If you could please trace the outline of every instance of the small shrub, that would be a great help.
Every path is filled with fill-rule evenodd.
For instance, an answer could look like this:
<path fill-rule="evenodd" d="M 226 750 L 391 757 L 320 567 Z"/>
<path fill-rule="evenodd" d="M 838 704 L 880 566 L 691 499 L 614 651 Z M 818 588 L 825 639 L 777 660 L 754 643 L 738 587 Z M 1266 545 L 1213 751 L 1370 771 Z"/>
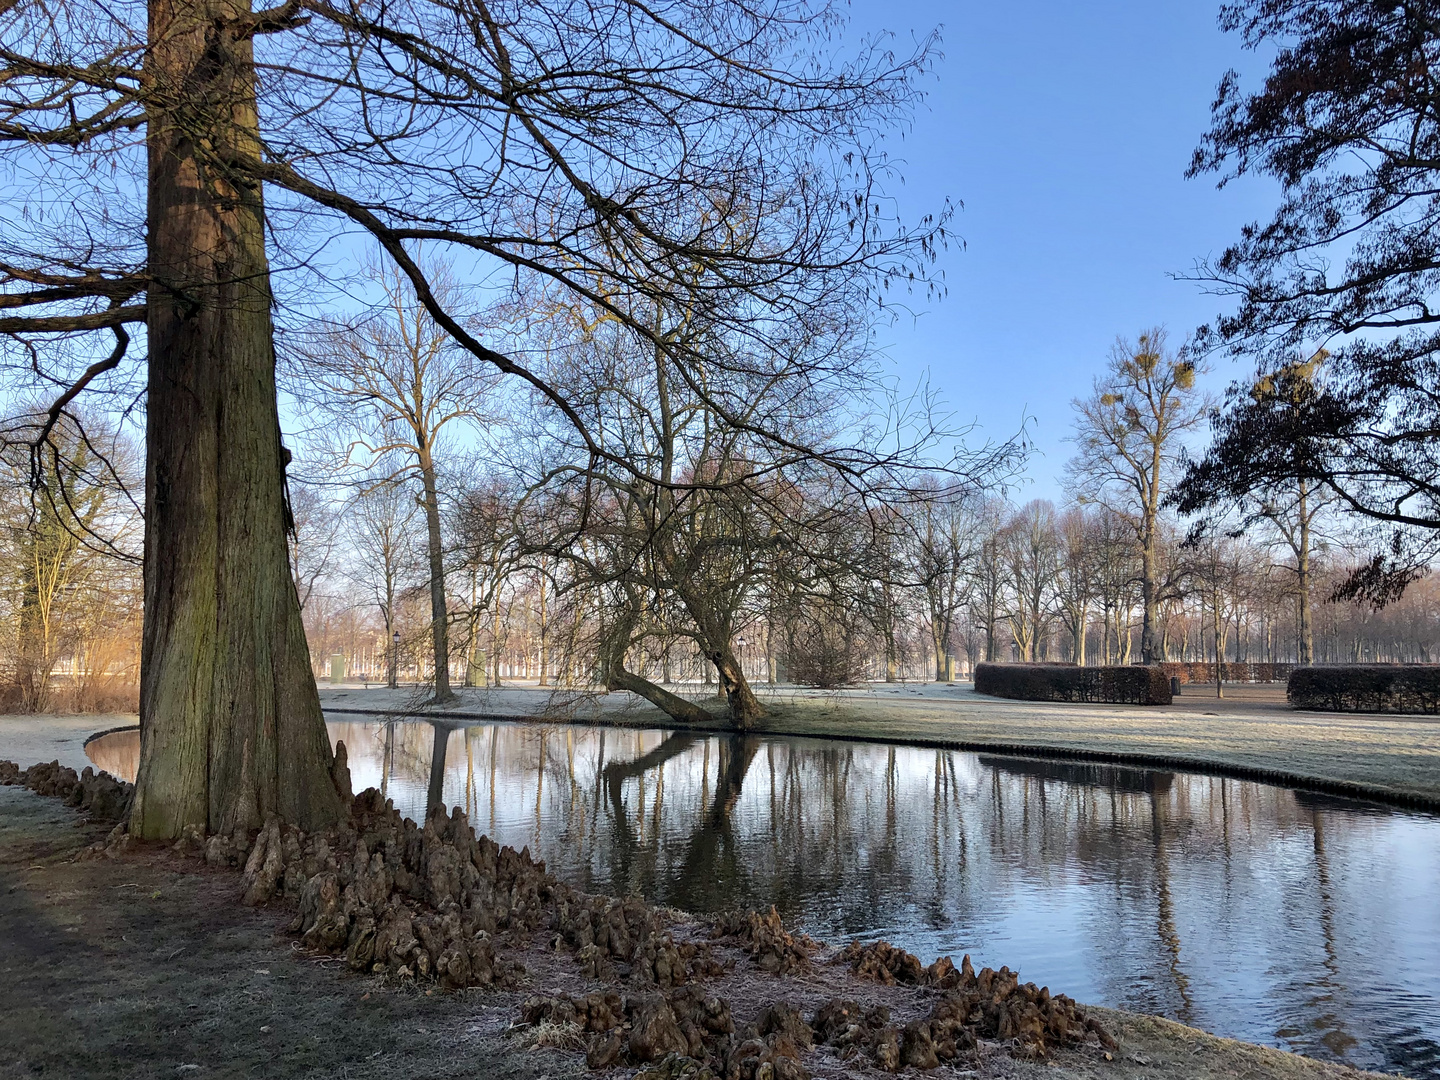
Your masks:
<path fill-rule="evenodd" d="M 582 1051 L 587 1047 L 583 1031 L 579 1024 L 572 1021 L 557 1023 L 546 1017 L 529 1030 L 529 1044 L 532 1049 L 547 1048 L 575 1051 Z"/>
<path fill-rule="evenodd" d="M 1172 700 L 1169 678 L 1159 666 L 1126 666 L 1086 667 L 1050 664 L 985 664 L 976 665 L 974 685 L 978 693 L 1021 700 L 1135 704 L 1170 704 Z"/>
<path fill-rule="evenodd" d="M 1317 666 L 1298 668 L 1291 673 L 1287 685 L 1287 700 L 1293 707 L 1322 711 L 1434 714 L 1440 713 L 1440 665 L 1396 665 L 1377 665 Z"/>

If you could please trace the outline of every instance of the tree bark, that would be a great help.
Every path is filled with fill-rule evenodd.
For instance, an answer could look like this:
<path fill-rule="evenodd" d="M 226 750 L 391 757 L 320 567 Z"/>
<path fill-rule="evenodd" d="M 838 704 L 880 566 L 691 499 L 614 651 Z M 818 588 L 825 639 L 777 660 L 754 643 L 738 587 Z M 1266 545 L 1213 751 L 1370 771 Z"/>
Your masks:
<path fill-rule="evenodd" d="M 1298 659 L 1301 665 L 1309 665 L 1314 662 L 1313 631 L 1310 592 L 1310 515 L 1308 503 L 1308 484 L 1303 478 L 1299 483 L 1299 542 L 1297 550 L 1297 576 L 1299 635 Z"/>
<path fill-rule="evenodd" d="M 539 621 L 538 644 L 538 687 L 548 687 L 548 630 L 545 585 L 545 577 L 543 573 L 539 577 Z M 668 655 L 667 653 L 665 682 L 668 681 Z"/>
<path fill-rule="evenodd" d="M 683 722 L 709 725 L 715 722 L 714 716 L 702 707 L 665 689 L 646 679 L 629 671 L 624 666 L 612 663 L 607 674 L 607 689 L 629 691 L 648 700 L 674 719 Z"/>
<path fill-rule="evenodd" d="M 432 626 L 432 643 L 434 658 L 434 688 L 433 704 L 443 704 L 456 700 L 449 681 L 448 616 L 445 586 L 442 537 L 440 523 L 435 468 L 427 446 L 422 445 L 420 454 L 427 532 L 427 550 L 429 567 Z"/>
<path fill-rule="evenodd" d="M 170 839 L 192 824 L 214 834 L 259 828 L 268 813 L 308 830 L 332 824 L 343 812 L 342 798 L 330 776 L 332 758 L 289 564 L 283 505 L 284 482 L 261 190 L 231 183 L 222 170 L 227 153 L 260 156 L 251 44 L 229 29 L 250 5 L 222 0 L 150 0 L 150 50 L 146 53 L 149 247 L 147 452 L 140 762 L 130 824 L 132 836 Z"/>
<path fill-rule="evenodd" d="M 727 699 L 732 723 L 738 730 L 747 731 L 753 728 L 757 720 L 764 716 L 765 712 L 746 680 L 740 665 L 728 643 L 723 642 L 709 650 L 707 655 L 717 670 L 722 691 Z"/>
<path fill-rule="evenodd" d="M 1147 510 L 1146 534 L 1142 546 L 1142 593 L 1143 607 L 1141 645 L 1141 662 L 1148 665 L 1159 662 L 1156 628 L 1158 621 L 1158 590 L 1156 560 L 1157 533 L 1153 515 Z"/>
<path fill-rule="evenodd" d="M 676 720 L 688 723 L 713 724 L 715 719 L 709 711 L 627 670 L 624 658 L 631 644 L 635 628 L 639 620 L 639 600 L 632 592 L 628 597 L 629 605 L 619 613 L 616 620 L 609 628 L 608 647 L 602 656 L 606 689 L 630 691 L 646 699 Z"/>

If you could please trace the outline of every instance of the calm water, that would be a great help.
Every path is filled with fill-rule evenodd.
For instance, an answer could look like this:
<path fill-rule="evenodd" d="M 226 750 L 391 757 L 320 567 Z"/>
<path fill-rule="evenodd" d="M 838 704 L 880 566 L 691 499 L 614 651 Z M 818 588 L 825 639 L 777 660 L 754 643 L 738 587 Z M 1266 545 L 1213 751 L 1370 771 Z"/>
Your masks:
<path fill-rule="evenodd" d="M 775 903 L 788 920 L 824 940 L 883 937 L 923 957 L 969 952 L 978 966 L 1008 964 L 1027 978 L 1087 1002 L 1160 1014 L 1225 1035 L 1411 1076 L 1440 1076 L 1440 818 L 1209 776 L 807 739 L 716 737 L 566 726 L 495 724 L 448 730 L 418 722 L 329 724 L 332 737 L 347 742 L 355 787 L 381 786 L 403 812 L 419 818 L 432 795 L 465 808 L 475 826 L 504 844 L 527 845 L 566 881 L 593 891 L 631 892 L 693 912 Z M 132 731 L 90 744 L 91 755 L 114 771 L 132 770 L 139 741 Z"/>

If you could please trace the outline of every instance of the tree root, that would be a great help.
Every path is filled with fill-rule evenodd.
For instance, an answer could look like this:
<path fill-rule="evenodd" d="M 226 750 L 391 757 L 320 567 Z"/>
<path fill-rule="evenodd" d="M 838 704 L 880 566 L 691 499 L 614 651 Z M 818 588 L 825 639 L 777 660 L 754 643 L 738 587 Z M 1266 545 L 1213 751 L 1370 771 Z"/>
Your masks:
<path fill-rule="evenodd" d="M 590 1067 L 639 1066 L 643 1080 L 809 1080 L 805 1057 L 820 1045 L 881 1070 L 926 1069 L 975 1057 L 980 1039 L 1007 1044 L 1016 1058 L 1042 1058 L 1053 1047 L 1092 1040 L 1113 1051 L 1115 1040 L 1072 999 L 1020 981 L 1009 969 L 974 971 L 967 955 L 957 969 L 947 956 L 930 965 L 884 942 L 853 944 L 833 957 L 858 977 L 940 991 L 928 1015 L 897 1025 L 886 1007 L 864 1008 L 857 1002 L 834 997 L 819 1006 L 808 1021 L 787 1001 L 774 1001 L 738 1031 L 728 1001 L 703 989 L 703 981 L 727 972 L 708 943 L 675 939 L 668 914 L 638 899 L 588 895 L 561 883 L 532 857 L 475 834 L 462 811 L 436 808 L 419 827 L 372 787 L 349 801 L 349 817 L 334 828 L 308 835 L 271 817 L 255 835 L 208 836 L 190 828 L 173 846 L 176 852 L 240 870 L 240 901 L 251 906 L 283 900 L 297 910 L 289 929 L 315 951 L 342 958 L 352 970 L 435 982 L 444 988 L 517 986 L 525 969 L 503 955 L 505 942 L 543 930 L 553 934 L 554 947 L 570 950 L 586 977 L 629 986 L 629 994 L 606 988 L 580 997 L 532 995 L 521 1007 L 521 1022 L 565 1034 L 566 1045 L 583 1043 Z M 821 944 L 786 929 L 775 908 L 723 915 L 713 921 L 713 937 L 736 940 L 758 970 L 781 976 L 811 975 Z M 0 761 L 0 781 L 59 797 L 101 819 L 114 819 L 128 804 L 131 786 L 87 769 L 79 775 L 54 763 L 24 769 Z M 92 851 L 115 856 L 130 842 L 121 824 Z M 335 772 L 337 788 L 349 789 L 342 751 Z"/>
<path fill-rule="evenodd" d="M 96 773 L 89 765 L 80 774 L 56 761 L 34 765 L 23 771 L 12 761 L 0 761 L 0 785 L 19 785 L 42 795 L 61 798 L 66 805 L 81 810 L 92 822 L 121 821 L 128 813 L 134 786 L 121 781 L 104 772 Z"/>

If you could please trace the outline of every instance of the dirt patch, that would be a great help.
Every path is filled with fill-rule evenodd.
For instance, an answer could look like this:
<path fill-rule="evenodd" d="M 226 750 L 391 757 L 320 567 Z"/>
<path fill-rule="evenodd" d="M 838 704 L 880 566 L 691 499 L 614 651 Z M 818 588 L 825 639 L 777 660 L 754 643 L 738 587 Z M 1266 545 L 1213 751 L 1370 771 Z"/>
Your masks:
<path fill-rule="evenodd" d="M 376 979 L 344 975 L 335 962 L 299 951 L 284 933 L 288 912 L 242 908 L 237 901 L 237 875 L 151 849 L 114 860 L 77 861 L 73 856 L 104 835 L 107 826 L 77 827 L 78 813 L 17 787 L 0 787 L 0 985 L 0 1076 L 81 1078 L 198 1077 L 376 1078 L 563 1077 L 584 1072 L 584 1062 L 555 1051 L 532 1052 L 504 1033 L 519 1004 L 519 994 L 427 991 L 413 982 L 383 985 Z"/>

